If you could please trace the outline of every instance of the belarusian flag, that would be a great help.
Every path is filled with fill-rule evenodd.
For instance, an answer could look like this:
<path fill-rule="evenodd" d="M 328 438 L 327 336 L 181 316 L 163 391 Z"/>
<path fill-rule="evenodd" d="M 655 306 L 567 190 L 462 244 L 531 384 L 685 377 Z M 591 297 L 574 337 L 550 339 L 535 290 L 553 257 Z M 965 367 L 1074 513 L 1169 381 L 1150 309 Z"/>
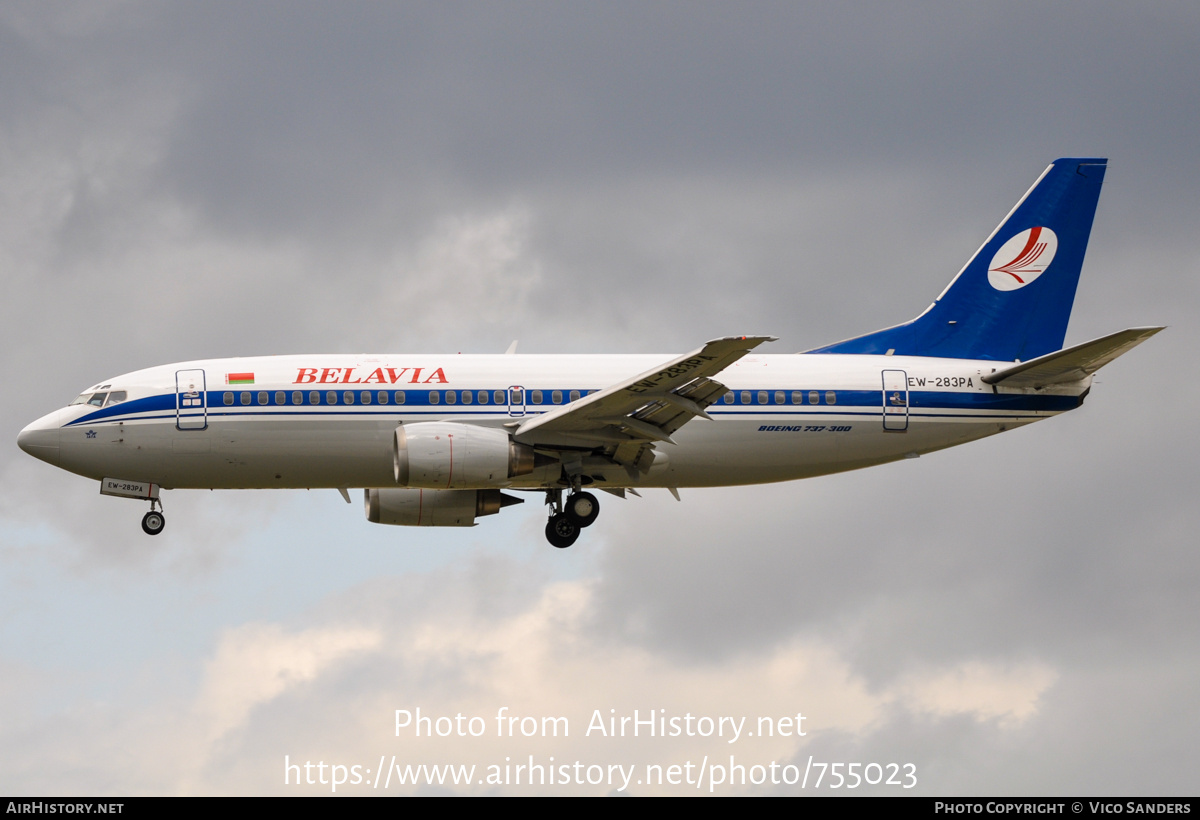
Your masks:
<path fill-rule="evenodd" d="M 249 385 L 255 383 L 255 376 L 253 372 L 243 372 L 241 373 L 228 373 L 226 376 L 226 384 L 231 385 Z"/>

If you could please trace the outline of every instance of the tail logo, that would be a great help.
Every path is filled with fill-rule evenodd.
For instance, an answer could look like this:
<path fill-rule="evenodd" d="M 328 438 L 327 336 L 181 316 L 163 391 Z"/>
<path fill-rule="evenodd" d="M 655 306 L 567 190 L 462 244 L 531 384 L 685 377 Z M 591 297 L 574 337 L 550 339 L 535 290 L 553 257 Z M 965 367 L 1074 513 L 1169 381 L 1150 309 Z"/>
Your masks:
<path fill-rule="evenodd" d="M 998 249 L 989 266 L 988 281 L 996 290 L 1007 291 L 1019 289 L 1031 283 L 1043 273 L 1054 258 L 1057 248 L 1057 237 L 1051 229 L 1044 227 L 1033 227 L 1013 236 Z"/>

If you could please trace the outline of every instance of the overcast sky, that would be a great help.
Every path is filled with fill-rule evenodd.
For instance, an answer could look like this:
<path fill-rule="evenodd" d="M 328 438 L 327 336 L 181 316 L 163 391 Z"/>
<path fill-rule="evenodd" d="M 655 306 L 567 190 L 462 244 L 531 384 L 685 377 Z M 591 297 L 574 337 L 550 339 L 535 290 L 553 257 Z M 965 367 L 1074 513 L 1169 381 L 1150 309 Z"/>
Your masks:
<path fill-rule="evenodd" d="M 0 676 L 0 792 L 8 794 L 243 794 L 329 792 L 283 784 L 286 759 L 377 769 L 382 755 L 405 763 L 682 764 L 688 761 L 913 763 L 921 794 L 1196 794 L 1200 675 L 1196 382 L 1178 368 L 1200 348 L 1197 4 L 871 3 L 174 3 L 90 2 L 0 3 L 0 338 L 7 399 L 0 426 Z M 602 517 L 570 551 L 549 548 L 537 499 L 462 531 L 373 526 L 334 492 L 168 492 L 165 533 L 151 540 L 137 526 L 144 509 L 18 451 L 16 432 L 100 380 L 145 366 L 195 358 L 299 352 L 502 352 L 516 338 L 522 352 L 684 352 L 717 335 L 778 335 L 769 352 L 794 352 L 909 319 L 930 302 L 1050 161 L 1063 155 L 1111 158 L 1067 343 L 1138 325 L 1170 327 L 1103 371 L 1081 410 L 1000 437 L 868 471 L 769 487 L 645 492 L 642 499 L 602 498 Z M 805 737 L 607 738 L 584 734 L 592 717 L 634 713 L 678 716 L 804 718 Z M 483 738 L 396 736 L 394 712 L 486 718 Z M 570 737 L 496 738 L 495 714 L 568 717 Z M 608 784 L 538 786 L 535 793 L 610 793 Z M 524 793 L 527 789 L 475 785 L 441 791 Z M 766 783 L 717 793 L 800 792 Z M 633 785 L 632 793 L 689 793 L 695 789 Z"/>

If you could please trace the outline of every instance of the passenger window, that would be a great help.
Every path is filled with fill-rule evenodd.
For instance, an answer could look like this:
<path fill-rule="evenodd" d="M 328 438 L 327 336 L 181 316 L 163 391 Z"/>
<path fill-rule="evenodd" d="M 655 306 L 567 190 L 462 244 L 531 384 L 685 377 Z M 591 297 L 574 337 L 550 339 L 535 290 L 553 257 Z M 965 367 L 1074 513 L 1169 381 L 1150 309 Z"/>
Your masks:
<path fill-rule="evenodd" d="M 228 406 L 234 405 L 234 396 L 232 392 L 225 392 L 223 395 L 223 403 Z"/>
<path fill-rule="evenodd" d="M 531 403 L 537 405 L 541 405 L 543 402 L 543 395 L 541 390 L 533 390 L 531 393 Z"/>
<path fill-rule="evenodd" d="M 477 393 L 478 403 L 484 405 L 488 404 L 489 396 L 488 392 L 482 390 Z"/>
<path fill-rule="evenodd" d="M 275 395 L 275 405 L 282 405 L 286 404 L 286 396 L 285 392 L 281 391 L 277 391 Z"/>
<path fill-rule="evenodd" d="M 783 391 L 777 391 L 774 396 L 775 404 L 781 405 L 786 403 L 786 399 L 785 395 Z"/>
<path fill-rule="evenodd" d="M 463 404 L 468 405 L 472 403 L 473 396 L 472 392 L 468 390 L 464 390 L 462 394 L 462 398 Z"/>
<path fill-rule="evenodd" d="M 562 403 L 562 390 L 556 390 L 552 392 L 552 403 L 557 405 Z"/>
<path fill-rule="evenodd" d="M 767 391 L 758 391 L 758 404 L 763 405 L 768 404 L 768 396 Z"/>
<path fill-rule="evenodd" d="M 731 392 L 726 392 L 723 397 L 723 402 L 726 404 L 733 404 L 735 399 L 734 398 L 734 394 Z"/>
<path fill-rule="evenodd" d="M 239 398 L 241 405 L 249 405 L 251 402 L 251 396 L 249 392 L 241 392 Z"/>
<path fill-rule="evenodd" d="M 456 403 L 457 396 L 457 392 L 452 390 L 446 390 L 446 404 L 452 405 Z"/>
<path fill-rule="evenodd" d="M 303 395 L 301 391 L 294 391 L 291 396 L 291 403 L 294 405 L 301 405 L 303 402 Z"/>
<path fill-rule="evenodd" d="M 395 404 L 400 405 L 405 404 L 406 399 L 406 395 L 404 391 L 395 391 Z"/>
<path fill-rule="evenodd" d="M 343 396 L 344 404 L 349 405 L 354 405 L 354 395 L 352 391 L 344 391 Z"/>
<path fill-rule="evenodd" d="M 493 394 L 494 403 L 498 405 L 503 405 L 505 402 L 504 395 L 504 391 L 500 390 L 496 390 Z"/>
<path fill-rule="evenodd" d="M 440 401 L 440 395 L 438 391 L 430 391 L 429 396 L 429 404 L 433 405 L 437 405 Z"/>
<path fill-rule="evenodd" d="M 377 395 L 378 403 L 381 405 L 387 405 L 389 398 L 387 391 L 379 391 Z"/>
<path fill-rule="evenodd" d="M 360 396 L 360 403 L 364 405 L 370 405 L 372 402 L 372 394 L 368 391 L 361 391 Z"/>
<path fill-rule="evenodd" d="M 573 402 L 578 400 L 580 397 L 580 391 L 576 390 L 572 390 L 569 394 L 569 401 Z"/>
<path fill-rule="evenodd" d="M 751 399 L 750 391 L 741 391 L 740 398 L 741 404 L 749 404 Z"/>
<path fill-rule="evenodd" d="M 825 398 L 826 404 L 831 405 L 836 404 L 837 400 L 836 391 L 827 391 L 825 394 Z"/>
<path fill-rule="evenodd" d="M 523 403 L 522 392 L 523 391 L 519 390 L 511 390 L 511 402 L 518 405 Z"/>
<path fill-rule="evenodd" d="M 803 393 L 800 391 L 793 391 L 791 395 L 791 401 L 793 405 L 799 405 L 803 404 Z"/>
<path fill-rule="evenodd" d="M 326 404 L 331 405 L 337 405 L 337 395 L 335 391 L 327 391 L 326 396 Z"/>
<path fill-rule="evenodd" d="M 809 391 L 808 398 L 809 404 L 815 405 L 819 404 L 819 395 L 818 391 Z"/>
<path fill-rule="evenodd" d="M 318 391 L 309 391 L 309 405 L 320 405 L 320 395 Z"/>

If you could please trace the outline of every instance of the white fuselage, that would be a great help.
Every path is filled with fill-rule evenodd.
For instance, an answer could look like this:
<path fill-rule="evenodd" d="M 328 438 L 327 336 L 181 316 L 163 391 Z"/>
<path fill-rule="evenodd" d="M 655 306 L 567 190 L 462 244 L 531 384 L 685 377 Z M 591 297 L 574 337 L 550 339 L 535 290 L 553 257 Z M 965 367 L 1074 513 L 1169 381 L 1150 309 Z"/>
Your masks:
<path fill-rule="evenodd" d="M 140 370 L 102 383 L 80 398 L 124 392 L 123 400 L 103 407 L 80 402 L 45 416 L 21 431 L 20 446 L 45 461 L 93 479 L 112 477 L 155 483 L 165 488 L 308 488 L 395 487 L 393 437 L 398 424 L 446 420 L 512 429 L 520 422 L 661 363 L 667 357 L 652 355 L 314 355 L 202 360 Z M 1005 365 L 996 362 L 920 357 L 794 354 L 746 356 L 716 376 L 731 392 L 707 409 L 712 420 L 695 419 L 673 434 L 674 443 L 657 443 L 652 467 L 639 474 L 593 461 L 586 470 L 599 487 L 696 487 L 777 482 L 866 467 L 982 438 L 1077 406 L 1091 378 L 1045 391 L 992 388 L 979 378 Z M 550 488 L 560 479 L 561 465 L 544 465 L 507 483 L 514 489 Z"/>

